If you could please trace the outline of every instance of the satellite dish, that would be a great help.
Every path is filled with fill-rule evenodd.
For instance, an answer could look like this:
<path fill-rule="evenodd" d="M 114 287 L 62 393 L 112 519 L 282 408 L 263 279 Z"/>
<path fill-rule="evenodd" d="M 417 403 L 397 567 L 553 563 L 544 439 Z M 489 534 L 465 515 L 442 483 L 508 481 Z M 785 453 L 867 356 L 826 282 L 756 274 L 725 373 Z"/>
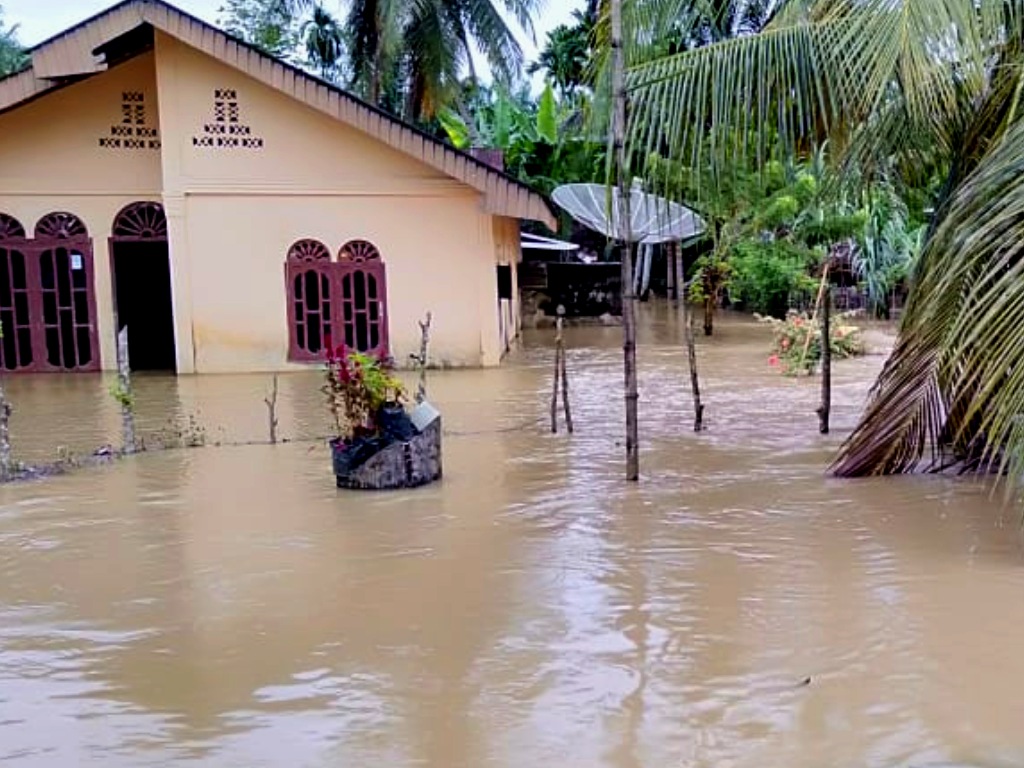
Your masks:
<path fill-rule="evenodd" d="M 704 233 L 705 223 L 689 208 L 661 197 L 643 192 L 635 183 L 630 195 L 630 224 L 628 233 L 619 220 L 618 203 L 620 196 L 618 188 L 614 188 L 610 217 L 608 212 L 607 187 L 599 184 L 568 184 L 556 188 L 552 194 L 552 199 L 578 222 L 612 239 L 636 242 L 648 245 L 674 241 L 682 241 Z"/>

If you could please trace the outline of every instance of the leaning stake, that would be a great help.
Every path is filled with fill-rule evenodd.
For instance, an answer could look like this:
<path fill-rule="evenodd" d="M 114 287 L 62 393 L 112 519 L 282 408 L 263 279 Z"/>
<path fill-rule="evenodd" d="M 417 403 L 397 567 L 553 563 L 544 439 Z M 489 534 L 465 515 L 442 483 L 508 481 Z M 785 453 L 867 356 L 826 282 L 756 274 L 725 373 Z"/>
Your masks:
<path fill-rule="evenodd" d="M 612 81 L 614 104 L 612 126 L 613 154 L 618 192 L 617 211 L 618 230 L 615 234 L 623 241 L 621 269 L 625 400 L 626 420 L 626 479 L 633 482 L 639 479 L 638 419 L 638 391 L 636 365 L 636 337 L 630 217 L 630 192 L 625 148 L 626 118 L 625 64 L 623 46 L 622 0 L 610 0 L 611 29 Z"/>

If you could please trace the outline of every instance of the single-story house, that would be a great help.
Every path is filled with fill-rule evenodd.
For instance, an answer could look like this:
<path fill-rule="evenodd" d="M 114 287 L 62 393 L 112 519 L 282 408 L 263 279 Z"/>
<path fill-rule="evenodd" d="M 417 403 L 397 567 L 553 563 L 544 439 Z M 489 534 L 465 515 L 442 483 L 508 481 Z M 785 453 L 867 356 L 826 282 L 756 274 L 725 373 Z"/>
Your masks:
<path fill-rule="evenodd" d="M 326 343 L 390 355 L 401 365 L 420 348 L 420 319 L 432 312 L 430 359 L 441 366 L 490 366 L 498 364 L 519 327 L 517 272 L 520 219 L 555 220 L 546 200 L 501 171 L 410 126 L 338 88 L 271 57 L 160 0 L 127 0 L 31 49 L 31 66 L 0 81 L 0 369 L 8 371 L 83 371 L 116 368 L 116 332 L 127 325 L 132 368 L 173 369 L 180 373 L 286 371 L 324 359 Z"/>

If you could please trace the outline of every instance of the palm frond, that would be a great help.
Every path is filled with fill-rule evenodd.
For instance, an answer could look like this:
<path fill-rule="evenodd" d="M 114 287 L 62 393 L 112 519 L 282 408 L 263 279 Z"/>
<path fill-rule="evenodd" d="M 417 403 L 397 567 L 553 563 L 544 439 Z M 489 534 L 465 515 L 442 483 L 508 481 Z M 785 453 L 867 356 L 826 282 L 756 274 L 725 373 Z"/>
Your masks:
<path fill-rule="evenodd" d="M 964 103 L 976 102 L 986 85 L 986 63 L 991 52 L 983 45 L 984 17 L 974 10 L 974 0 L 819 0 L 815 2 L 792 0 L 761 34 L 741 37 L 634 65 L 628 80 L 636 115 L 631 142 L 634 154 L 657 152 L 692 163 L 704 162 L 724 170 L 730 166 L 736 153 L 764 152 L 765 126 L 775 133 L 782 148 L 799 148 L 828 140 L 838 147 L 844 146 L 854 128 L 874 115 L 894 98 L 919 137 L 950 151 L 956 126 L 951 119 L 963 114 Z"/>
<path fill-rule="evenodd" d="M 948 199 L 942 219 L 924 248 L 896 348 L 874 388 L 864 419 L 845 444 L 834 468 L 839 475 L 888 474 L 916 469 L 929 451 L 935 467 L 948 455 L 982 469 L 1010 469 L 1012 478 L 1019 478 L 1024 467 L 1024 432 L 1020 431 L 1024 400 L 1024 240 L 1019 225 L 1024 216 L 1024 123 L 1013 125 Z"/>

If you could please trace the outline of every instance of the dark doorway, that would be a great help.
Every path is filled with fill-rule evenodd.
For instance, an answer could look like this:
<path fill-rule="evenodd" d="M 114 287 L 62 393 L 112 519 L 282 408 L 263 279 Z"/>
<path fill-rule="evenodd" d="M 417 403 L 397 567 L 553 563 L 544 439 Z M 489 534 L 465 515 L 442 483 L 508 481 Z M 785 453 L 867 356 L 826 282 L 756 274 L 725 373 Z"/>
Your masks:
<path fill-rule="evenodd" d="M 176 358 L 169 253 L 163 209 L 158 203 L 139 203 L 124 209 L 115 221 L 111 246 L 115 306 L 118 332 L 128 326 L 129 365 L 133 371 L 176 371 Z"/>

